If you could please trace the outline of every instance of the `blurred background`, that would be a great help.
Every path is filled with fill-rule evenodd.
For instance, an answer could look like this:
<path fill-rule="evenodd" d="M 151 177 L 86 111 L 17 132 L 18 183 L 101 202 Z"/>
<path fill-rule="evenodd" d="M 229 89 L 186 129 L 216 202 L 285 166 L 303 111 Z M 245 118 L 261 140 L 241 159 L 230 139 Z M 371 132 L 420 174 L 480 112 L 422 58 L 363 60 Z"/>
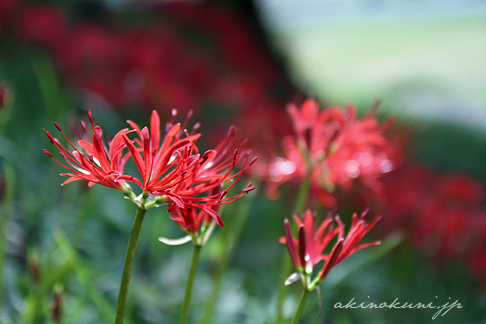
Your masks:
<path fill-rule="evenodd" d="M 191 108 L 195 112 L 189 123 L 201 122 L 201 146 L 206 150 L 221 141 L 232 123 L 255 151 L 278 150 L 280 139 L 293 131 L 284 106 L 314 96 L 324 107 L 354 103 L 362 116 L 380 99 L 378 115 L 386 118 L 393 115 L 406 130 L 408 142 L 400 167 L 382 178 L 386 197 L 375 197 L 366 190 L 340 193 L 338 210 L 343 219 L 367 206 L 382 209 L 383 219 L 371 236 L 384 241 L 381 246 L 361 251 L 333 270 L 321 286 L 323 307 L 319 310 L 317 294 L 311 294 L 303 323 L 430 323 L 435 311 L 428 309 L 337 309 L 332 306 L 338 302 L 405 302 L 442 305 L 457 300 L 463 305 L 434 320 L 443 323 L 486 323 L 486 164 L 486 2 L 475 0 L 360 0 L 335 0 L 173 1 L 85 0 L 49 1 L 1 0 L 0 5 L 0 162 L 2 171 L 0 197 L 0 323 L 112 323 L 125 251 L 135 207 L 113 189 L 77 182 L 61 187 L 63 169 L 41 151 L 53 148 L 43 129 L 56 133 L 53 123 L 57 121 L 72 140 L 78 137 L 80 120 L 87 120 L 87 109 L 92 109 L 95 121 L 109 137 L 125 126 L 127 118 L 148 126 L 150 113 L 154 108 L 168 122 L 172 108 L 176 108 L 182 121 Z M 283 219 L 292 216 L 294 189 L 283 185 L 278 200 L 267 199 L 260 180 L 255 180 L 257 190 L 223 209 L 224 229 L 218 229 L 203 250 L 191 307 L 190 323 L 274 323 L 281 258 L 287 251 L 277 240 L 283 235 Z M 182 233 L 161 206 L 148 212 L 142 228 L 130 289 L 127 323 L 177 323 L 193 246 L 168 247 L 157 241 L 158 236 L 178 238 Z M 284 305 L 287 320 L 293 313 L 300 287 L 296 284 L 290 287 Z"/>

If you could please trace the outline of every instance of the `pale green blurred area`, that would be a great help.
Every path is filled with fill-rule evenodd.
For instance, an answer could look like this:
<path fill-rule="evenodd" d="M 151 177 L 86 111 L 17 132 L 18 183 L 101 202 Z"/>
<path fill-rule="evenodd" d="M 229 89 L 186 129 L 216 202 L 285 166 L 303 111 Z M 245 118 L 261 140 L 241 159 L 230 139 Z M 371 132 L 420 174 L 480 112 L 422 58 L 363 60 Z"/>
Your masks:
<path fill-rule="evenodd" d="M 362 109 L 367 109 L 376 98 L 381 98 L 383 109 L 421 118 L 455 122 L 481 129 L 486 129 L 486 1 L 412 1 L 408 0 L 382 1 L 314 1 L 308 0 L 300 2 L 261 0 L 258 7 L 276 46 L 285 59 L 292 78 L 301 89 L 329 104 L 343 104 L 354 102 Z"/>

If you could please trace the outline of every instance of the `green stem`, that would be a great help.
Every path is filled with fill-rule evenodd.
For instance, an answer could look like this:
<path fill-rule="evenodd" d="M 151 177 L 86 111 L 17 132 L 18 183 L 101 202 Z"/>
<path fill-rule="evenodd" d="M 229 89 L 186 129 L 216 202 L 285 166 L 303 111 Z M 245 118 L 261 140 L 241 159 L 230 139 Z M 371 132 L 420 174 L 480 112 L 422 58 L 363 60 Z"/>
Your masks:
<path fill-rule="evenodd" d="M 188 316 L 191 297 L 192 293 L 192 289 L 197 270 L 200 253 L 202 245 L 195 245 L 190 267 L 188 279 L 186 286 L 185 296 L 183 305 L 179 322 L 179 324 L 186 324 Z"/>
<path fill-rule="evenodd" d="M 295 207 L 295 212 L 299 213 L 299 214 L 303 213 L 306 205 L 308 195 L 310 188 L 311 172 L 309 172 L 302 183 L 297 196 Z"/>
<path fill-rule="evenodd" d="M 302 293 L 299 305 L 294 317 L 292 321 L 292 324 L 298 324 L 302 314 L 305 307 L 306 302 L 309 294 L 309 291 L 305 289 L 304 289 Z"/>
<path fill-rule="evenodd" d="M 130 278 L 136 247 L 140 230 L 142 223 L 146 210 L 138 208 L 135 219 L 129 240 L 126 253 L 125 258 L 119 292 L 117 306 L 115 324 L 122 324 L 124 320 L 126 305 L 127 295 Z"/>
<path fill-rule="evenodd" d="M 283 258 L 281 268 L 282 269 L 278 284 L 277 303 L 277 314 L 276 323 L 278 324 L 282 323 L 283 317 L 282 311 L 285 298 L 287 290 L 287 288 L 284 283 L 287 278 L 290 274 L 292 264 L 290 258 L 285 251 Z"/>
<path fill-rule="evenodd" d="M 284 282 L 291 273 L 292 265 L 291 261 L 286 252 L 282 260 L 280 280 L 278 284 L 277 303 L 277 311 L 276 324 L 281 324 L 283 319 L 282 310 L 287 288 L 284 284 Z M 311 172 L 308 173 L 302 183 L 298 193 L 295 205 L 295 211 L 300 214 L 304 211 L 306 205 L 308 193 L 309 193 L 310 187 Z"/>
<path fill-rule="evenodd" d="M 227 269 L 229 264 L 229 260 L 225 258 L 225 259 L 220 260 L 217 267 L 215 276 L 213 284 L 213 289 L 207 303 L 205 313 L 201 322 L 203 324 L 208 324 L 212 323 L 212 320 L 217 301 L 222 284 L 222 279 L 224 274 Z"/>
<path fill-rule="evenodd" d="M 224 231 L 225 235 L 223 236 L 225 249 L 222 249 L 217 266 L 214 278 L 213 289 L 209 298 L 205 309 L 205 313 L 200 323 L 203 324 L 211 324 L 216 305 L 217 300 L 221 289 L 223 276 L 227 271 L 236 249 L 237 244 L 241 236 L 244 227 L 248 218 L 250 209 L 253 201 L 257 195 L 253 194 L 244 201 L 240 200 L 237 205 L 232 204 L 225 206 L 225 215 L 229 208 L 229 214 L 236 216 L 231 218 L 234 222 L 230 224 L 232 229 L 231 235 L 226 231 Z M 257 188 L 261 187 L 259 181 L 252 179 L 253 185 Z"/>
<path fill-rule="evenodd" d="M 5 182 L 5 191 L 4 196 L 2 200 L 1 212 L 0 217 L 0 303 L 1 305 L 3 286 L 3 272 L 6 254 L 7 228 L 10 209 L 13 199 L 15 184 L 15 172 L 13 167 L 9 164 L 4 166 Z"/>

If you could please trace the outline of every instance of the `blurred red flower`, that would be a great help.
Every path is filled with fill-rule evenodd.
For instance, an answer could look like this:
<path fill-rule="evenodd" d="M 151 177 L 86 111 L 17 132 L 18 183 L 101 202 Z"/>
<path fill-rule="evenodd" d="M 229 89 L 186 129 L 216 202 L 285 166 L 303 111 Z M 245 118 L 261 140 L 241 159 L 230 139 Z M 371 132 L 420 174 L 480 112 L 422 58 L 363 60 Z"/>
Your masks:
<path fill-rule="evenodd" d="M 308 98 L 299 108 L 294 104 L 289 104 L 287 108 L 293 123 L 295 135 L 287 136 L 282 139 L 283 157 L 277 156 L 259 164 L 252 172 L 267 181 L 267 194 L 271 197 L 277 197 L 277 188 L 282 184 L 291 180 L 301 184 L 308 175 L 311 180 L 311 185 L 315 192 L 316 196 L 320 197 L 323 203 L 329 206 L 335 205 L 335 199 L 330 195 L 338 186 L 346 190 L 351 190 L 354 180 L 358 180 L 376 192 L 381 192 L 381 184 L 378 178 L 393 169 L 398 161 L 398 142 L 394 142 L 387 138 L 386 131 L 390 128 L 391 120 L 381 123 L 370 113 L 362 119 L 357 118 L 356 109 L 351 105 L 344 109 L 337 107 L 331 107 L 320 111 L 318 103 L 314 100 Z"/>
<path fill-rule="evenodd" d="M 463 174 L 438 174 L 428 167 L 421 165 L 411 165 L 395 171 L 383 178 L 384 190 L 384 195 L 380 205 L 384 204 L 387 216 L 384 220 L 381 229 L 386 232 L 390 232 L 398 228 L 403 228 L 409 232 L 411 242 L 440 262 L 453 259 L 463 260 L 470 267 L 472 271 L 479 274 L 478 269 L 485 269 L 484 256 L 486 221 L 486 210 L 483 205 L 486 194 L 486 187 L 473 178 Z"/>
<path fill-rule="evenodd" d="M 68 21 L 66 13 L 61 6 L 37 5 L 9 0 L 0 5 L 0 29 L 11 26 L 15 36 L 22 41 L 40 44 L 48 49 L 54 63 L 73 88 L 80 91 L 81 98 L 88 102 L 96 98 L 117 108 L 132 104 L 147 109 L 176 108 L 185 112 L 210 104 L 235 108 L 239 111 L 251 109 L 257 102 L 268 101 L 275 89 L 290 89 L 278 66 L 255 34 L 247 18 L 236 10 L 211 4 L 151 4 L 151 12 L 160 16 L 158 20 L 130 26 L 110 24 L 110 17 L 101 21 L 89 20 Z M 273 97 L 271 102 L 280 102 Z"/>
<path fill-rule="evenodd" d="M 19 37 L 25 41 L 34 42 L 49 47 L 54 46 L 63 38 L 67 32 L 67 28 L 62 11 L 58 8 L 47 5 L 37 4 L 38 5 L 23 6 L 19 15 L 14 23 L 19 27 L 16 30 Z"/>
<path fill-rule="evenodd" d="M 1 32 L 11 23 L 11 19 L 16 8 L 19 4 L 20 0 L 4 0 L 0 2 L 0 32 Z"/>

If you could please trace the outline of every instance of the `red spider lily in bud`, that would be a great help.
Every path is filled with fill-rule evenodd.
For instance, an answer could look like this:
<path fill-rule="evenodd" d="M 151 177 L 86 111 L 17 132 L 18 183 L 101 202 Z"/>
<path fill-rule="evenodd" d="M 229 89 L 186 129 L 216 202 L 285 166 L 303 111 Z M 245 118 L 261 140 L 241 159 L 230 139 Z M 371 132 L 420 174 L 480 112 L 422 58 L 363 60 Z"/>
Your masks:
<path fill-rule="evenodd" d="M 191 206 L 186 206 L 183 208 L 174 207 L 170 215 L 170 218 L 177 222 L 178 226 L 189 235 L 179 239 L 168 239 L 164 237 L 159 237 L 159 241 L 168 245 L 178 245 L 183 244 L 192 240 L 195 245 L 204 245 L 207 241 L 212 233 L 217 222 L 214 216 L 214 214 L 218 214 L 219 205 L 214 205 L 213 208 L 213 216 L 204 210 Z M 218 215 L 219 222 L 221 221 Z"/>
<path fill-rule="evenodd" d="M 278 157 L 268 160 L 266 164 L 261 164 L 251 171 L 257 176 L 267 181 L 267 194 L 271 197 L 278 197 L 277 188 L 282 184 L 288 181 L 302 182 L 306 176 L 310 176 L 312 188 L 316 191 L 317 196 L 321 197 L 326 205 L 332 205 L 333 199 L 329 199 L 329 193 L 333 192 L 337 186 L 347 190 L 351 189 L 355 179 L 359 180 L 375 191 L 381 191 L 381 184 L 377 178 L 395 167 L 395 159 L 398 154 L 395 150 L 390 149 L 390 146 L 397 146 L 386 137 L 386 132 L 392 124 L 392 119 L 382 124 L 373 116 L 373 111 L 362 119 L 358 119 L 355 107 L 350 105 L 345 109 L 338 107 L 332 107 L 319 111 L 319 105 L 315 100 L 309 99 L 302 103 L 300 107 L 294 104 L 289 104 L 287 109 L 292 119 L 295 135 L 284 137 L 282 141 L 283 157 Z"/>
<path fill-rule="evenodd" d="M 8 86 L 4 84 L 0 83 L 0 111 L 3 110 L 8 107 L 9 102 L 10 98 L 10 90 Z"/>
<path fill-rule="evenodd" d="M 372 245 L 378 245 L 381 241 L 375 241 L 359 244 L 361 240 L 380 220 L 382 216 L 377 216 L 370 224 L 364 220 L 369 210 L 365 210 L 359 217 L 356 213 L 352 216 L 352 224 L 346 236 L 345 233 L 345 226 L 336 213 L 336 210 L 329 212 L 327 216 L 322 223 L 318 226 L 316 222 L 316 215 L 309 210 L 307 210 L 302 220 L 297 214 L 293 217 L 296 222 L 299 229 L 297 238 L 293 238 L 290 222 L 286 219 L 284 220 L 285 236 L 280 239 L 281 243 L 286 244 L 293 264 L 298 272 L 294 274 L 286 281 L 286 285 L 293 283 L 300 278 L 304 285 L 305 289 L 310 290 L 314 289 L 328 274 L 330 270 L 352 254 L 359 250 Z M 312 279 L 314 268 L 320 261 L 324 261 L 324 265 L 321 269 L 316 277 Z M 333 246 L 328 254 L 323 252 Z"/>
<path fill-rule="evenodd" d="M 40 257 L 37 252 L 33 252 L 30 256 L 28 262 L 30 272 L 32 276 L 32 278 L 35 283 L 39 283 L 41 279 L 41 264 Z"/>
<path fill-rule="evenodd" d="M 60 165 L 72 172 L 68 173 L 61 173 L 61 175 L 69 177 L 63 184 L 78 180 L 87 180 L 90 187 L 96 183 L 126 192 L 129 190 L 123 179 L 119 179 L 122 174 L 126 162 L 131 154 L 123 154 L 123 150 L 126 145 L 123 136 L 129 129 L 120 130 L 109 143 L 107 147 L 103 139 L 103 134 L 102 129 L 98 126 L 94 126 L 90 109 L 88 115 L 93 129 L 91 141 L 79 140 L 78 144 L 85 152 L 80 151 L 66 136 L 59 125 L 55 122 L 56 127 L 74 150 L 72 152 L 60 143 L 58 139 L 53 137 L 48 131 L 44 130 L 52 143 L 58 148 L 60 154 L 69 166 L 63 164 L 54 159 L 52 154 L 44 148 L 44 152 Z M 83 128 L 89 138 L 90 137 L 84 123 L 82 123 Z"/>
<path fill-rule="evenodd" d="M 174 206 L 173 204 L 170 218 L 176 221 L 179 227 L 187 233 L 187 236 L 179 239 L 168 239 L 164 237 L 159 237 L 159 241 L 168 245 L 178 245 L 183 244 L 192 240 L 195 245 L 204 245 L 211 235 L 217 221 L 222 222 L 218 215 L 221 206 L 215 203 L 211 208 L 214 214 L 211 215 L 203 209 L 198 208 L 191 206 L 186 206 L 182 209 Z M 218 192 L 220 188 L 215 188 L 207 194 L 210 196 Z M 216 214 L 216 218 L 213 216 Z"/>
<path fill-rule="evenodd" d="M 196 235 L 200 225 L 202 221 L 203 225 L 207 225 L 213 218 L 210 217 L 208 213 L 203 210 L 198 211 L 197 209 L 191 206 L 187 206 L 187 207 L 183 209 L 179 208 L 176 208 L 172 211 L 171 218 L 176 221 L 179 226 L 187 232 L 192 235 Z"/>
<path fill-rule="evenodd" d="M 52 316 L 55 324 L 56 323 L 61 323 L 62 318 L 63 302 L 63 289 L 61 285 L 57 284 L 56 284 L 54 288 L 54 295 L 51 308 L 52 308 Z"/>
<path fill-rule="evenodd" d="M 179 239 L 172 240 L 160 236 L 159 241 L 169 245 L 176 245 L 183 244 L 191 240 L 193 241 L 195 245 L 204 245 L 207 241 L 212 233 L 216 224 L 220 225 L 222 227 L 224 226 L 219 214 L 221 204 L 227 203 L 237 199 L 255 188 L 250 183 L 248 187 L 244 189 L 242 194 L 233 197 L 231 201 L 213 201 L 209 200 L 205 205 L 198 204 L 194 205 L 186 204 L 185 208 L 179 208 L 173 203 L 169 209 L 171 214 L 170 218 L 176 221 L 179 227 L 185 231 L 189 235 Z M 222 196 L 220 192 L 221 188 L 216 187 L 207 193 L 207 197 Z"/>

